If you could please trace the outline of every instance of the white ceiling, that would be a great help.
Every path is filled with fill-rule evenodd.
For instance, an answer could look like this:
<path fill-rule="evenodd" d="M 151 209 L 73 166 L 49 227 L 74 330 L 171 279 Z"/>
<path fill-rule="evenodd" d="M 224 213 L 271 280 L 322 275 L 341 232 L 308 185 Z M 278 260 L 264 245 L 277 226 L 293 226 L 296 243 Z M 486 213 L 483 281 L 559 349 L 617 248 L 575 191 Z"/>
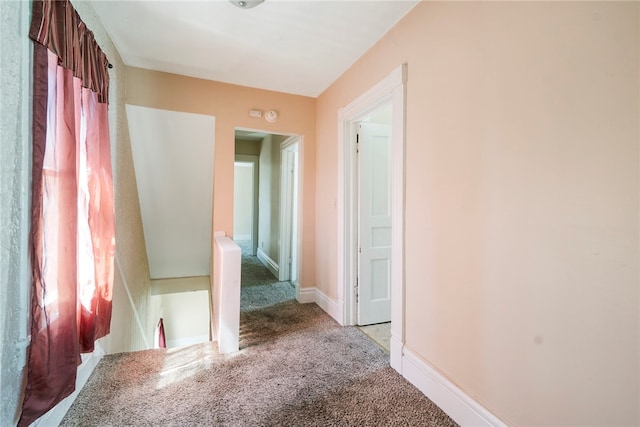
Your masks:
<path fill-rule="evenodd" d="M 391 0 L 364 1 L 360 0 L 298 0 L 294 1 L 268 0 L 253 9 L 240 9 L 225 0 L 182 1 L 152 0 L 94 0 L 93 4 L 123 59 L 127 65 L 282 92 L 317 97 L 412 8 L 419 1 Z"/>

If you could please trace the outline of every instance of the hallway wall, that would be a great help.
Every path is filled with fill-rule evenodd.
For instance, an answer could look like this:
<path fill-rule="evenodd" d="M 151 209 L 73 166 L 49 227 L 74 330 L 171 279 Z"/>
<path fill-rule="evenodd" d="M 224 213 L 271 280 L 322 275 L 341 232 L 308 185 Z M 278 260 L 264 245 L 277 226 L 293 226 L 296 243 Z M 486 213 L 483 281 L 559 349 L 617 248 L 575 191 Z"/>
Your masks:
<path fill-rule="evenodd" d="M 317 99 L 316 258 L 317 287 L 328 296 L 336 300 L 337 212 L 337 112 L 403 63 L 408 63 L 406 115 L 405 351 L 409 351 L 507 423 L 514 425 L 636 425 L 640 424 L 639 228 L 639 100 L 640 4 L 632 2 L 421 2 Z"/>
<path fill-rule="evenodd" d="M 304 174 L 301 178 L 303 187 L 301 237 L 303 267 L 301 275 L 301 287 L 315 287 L 314 250 L 315 224 L 315 99 L 301 96 L 252 88 L 130 67 L 127 72 L 127 103 L 137 105 L 168 110 L 213 115 L 216 120 L 214 167 L 214 188 L 213 217 L 214 231 L 225 231 L 230 237 L 233 233 L 233 178 L 235 151 L 235 127 L 259 130 L 267 133 L 282 134 L 291 133 L 303 135 L 304 140 L 301 146 L 301 155 L 304 160 Z M 270 123 L 265 120 L 248 117 L 251 108 L 266 110 L 275 108 L 280 114 L 278 122 Z"/>

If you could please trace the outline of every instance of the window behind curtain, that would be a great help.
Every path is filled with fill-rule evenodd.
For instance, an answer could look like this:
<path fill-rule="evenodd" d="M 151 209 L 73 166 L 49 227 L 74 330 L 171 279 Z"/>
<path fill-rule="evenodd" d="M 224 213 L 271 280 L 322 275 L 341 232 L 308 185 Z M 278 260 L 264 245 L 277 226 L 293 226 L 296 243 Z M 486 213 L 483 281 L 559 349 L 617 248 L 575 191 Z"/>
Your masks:
<path fill-rule="evenodd" d="M 113 198 L 108 119 L 108 60 L 69 1 L 34 1 L 30 36 L 34 41 L 34 76 L 32 201 L 30 247 L 32 270 L 31 332 L 32 341 L 28 351 L 27 378 L 20 425 L 28 425 L 74 391 L 80 353 L 93 351 L 95 340 L 109 333 L 111 310 L 115 240 Z"/>

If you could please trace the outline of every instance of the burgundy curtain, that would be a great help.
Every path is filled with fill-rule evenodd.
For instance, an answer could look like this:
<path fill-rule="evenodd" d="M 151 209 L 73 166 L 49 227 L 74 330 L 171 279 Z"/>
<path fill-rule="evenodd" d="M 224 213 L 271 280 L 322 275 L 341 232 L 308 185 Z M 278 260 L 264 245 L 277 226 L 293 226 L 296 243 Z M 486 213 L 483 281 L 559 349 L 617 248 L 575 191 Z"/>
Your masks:
<path fill-rule="evenodd" d="M 38 0 L 33 2 L 33 15 L 30 36 L 34 42 L 32 213 L 31 218 L 30 251 L 32 268 L 31 343 L 28 351 L 27 378 L 20 425 L 30 424 L 74 391 L 80 353 L 93 351 L 95 340 L 109 333 L 111 310 L 115 240 L 113 195 L 108 118 L 108 60 L 69 1 Z"/>
<path fill-rule="evenodd" d="M 160 318 L 157 327 L 157 344 L 154 348 L 166 348 L 166 339 L 164 327 L 163 318 Z"/>

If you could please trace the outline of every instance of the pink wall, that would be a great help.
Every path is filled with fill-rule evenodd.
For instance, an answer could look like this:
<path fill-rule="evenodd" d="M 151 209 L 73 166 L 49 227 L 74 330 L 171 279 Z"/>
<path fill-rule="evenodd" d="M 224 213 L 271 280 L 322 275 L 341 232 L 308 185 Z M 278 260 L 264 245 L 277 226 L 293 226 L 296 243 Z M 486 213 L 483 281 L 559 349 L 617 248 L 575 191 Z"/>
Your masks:
<path fill-rule="evenodd" d="M 233 209 L 234 135 L 236 126 L 282 134 L 297 134 L 303 137 L 300 154 L 302 161 L 302 219 L 301 226 L 302 268 L 300 284 L 304 287 L 314 286 L 315 190 L 315 99 L 301 96 L 263 90 L 136 68 L 128 68 L 126 103 L 136 105 L 168 110 L 213 115 L 216 119 L 214 166 L 214 189 L 213 216 L 214 230 L 224 230 L 230 237 L 233 233 Z M 252 107 L 264 110 L 275 109 L 281 115 L 276 123 L 270 123 L 263 119 L 250 118 L 248 112 Z"/>
<path fill-rule="evenodd" d="M 316 254 L 317 288 L 336 300 L 337 211 L 337 111 L 403 63 L 408 63 L 406 126 L 406 347 L 510 425 L 635 425 L 639 424 L 640 379 L 639 265 L 639 44 L 639 3 L 550 2 L 422 2 L 317 99 Z"/>

